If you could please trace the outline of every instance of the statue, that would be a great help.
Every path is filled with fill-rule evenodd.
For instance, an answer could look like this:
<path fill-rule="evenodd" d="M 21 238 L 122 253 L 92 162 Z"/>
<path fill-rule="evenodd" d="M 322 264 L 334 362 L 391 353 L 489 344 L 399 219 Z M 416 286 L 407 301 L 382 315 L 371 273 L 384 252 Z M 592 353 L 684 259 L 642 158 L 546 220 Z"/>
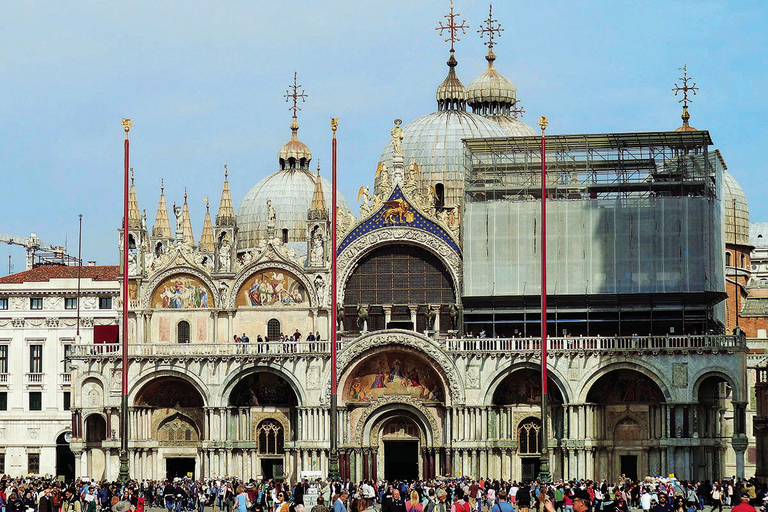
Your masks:
<path fill-rule="evenodd" d="M 324 303 L 325 287 L 325 283 L 323 278 L 321 275 L 317 275 L 313 283 L 316 289 L 317 296 L 320 303 Z"/>
<path fill-rule="evenodd" d="M 363 332 L 367 332 L 367 326 L 368 312 L 367 308 L 359 304 L 356 309 L 357 315 L 356 324 L 359 331 Z"/>
<path fill-rule="evenodd" d="M 337 325 L 337 329 L 340 333 L 344 331 L 344 307 L 341 303 L 337 304 L 337 312 L 336 317 Z"/>
<path fill-rule="evenodd" d="M 313 238 L 312 247 L 310 258 L 310 262 L 312 266 L 322 266 L 324 263 L 324 248 L 321 233 L 317 232 Z"/>
<path fill-rule="evenodd" d="M 178 206 L 174 203 L 172 210 L 174 214 L 176 222 L 176 239 L 181 238 L 183 232 L 182 229 L 181 219 L 182 213 L 182 208 Z"/>
<path fill-rule="evenodd" d="M 402 141 L 404 137 L 402 128 L 400 126 L 403 120 L 399 119 L 394 120 L 395 125 L 391 131 L 393 151 L 393 155 L 402 155 Z"/>
<path fill-rule="evenodd" d="M 276 222 L 276 211 L 271 202 L 268 198 L 266 201 L 267 207 L 267 229 L 274 229 Z"/>
<path fill-rule="evenodd" d="M 230 267 L 231 255 L 231 250 L 229 240 L 225 237 L 219 250 L 219 271 L 229 271 Z"/>
<path fill-rule="evenodd" d="M 361 186 L 358 192 L 357 200 L 360 201 L 362 197 L 362 203 L 360 207 L 360 211 L 362 215 L 367 215 L 371 210 L 371 197 L 369 193 L 369 186 Z"/>
<path fill-rule="evenodd" d="M 379 178 L 379 193 L 387 199 L 391 189 L 391 184 L 389 175 L 388 170 L 386 166 L 383 162 L 380 162 L 376 172 L 376 178 Z"/>
<path fill-rule="evenodd" d="M 455 331 L 458 329 L 459 311 L 456 305 L 452 303 L 449 306 L 449 313 L 451 325 L 451 330 Z"/>
<path fill-rule="evenodd" d="M 435 322 L 437 314 L 437 311 L 426 304 L 426 328 L 430 331 L 434 331 L 435 326 Z"/>

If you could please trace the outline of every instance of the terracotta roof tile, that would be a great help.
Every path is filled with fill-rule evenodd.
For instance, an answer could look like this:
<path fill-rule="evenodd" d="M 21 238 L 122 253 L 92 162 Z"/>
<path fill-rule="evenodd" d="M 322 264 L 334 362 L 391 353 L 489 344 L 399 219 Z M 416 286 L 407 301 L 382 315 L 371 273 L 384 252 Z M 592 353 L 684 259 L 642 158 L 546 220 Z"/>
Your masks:
<path fill-rule="evenodd" d="M 85 266 L 81 267 L 73 266 L 40 266 L 31 270 L 21 272 L 0 277 L 0 283 L 9 283 L 44 282 L 55 279 L 78 278 L 78 269 L 80 269 L 80 277 L 83 279 L 91 279 L 95 281 L 106 281 L 117 280 L 119 273 L 119 266 Z"/>

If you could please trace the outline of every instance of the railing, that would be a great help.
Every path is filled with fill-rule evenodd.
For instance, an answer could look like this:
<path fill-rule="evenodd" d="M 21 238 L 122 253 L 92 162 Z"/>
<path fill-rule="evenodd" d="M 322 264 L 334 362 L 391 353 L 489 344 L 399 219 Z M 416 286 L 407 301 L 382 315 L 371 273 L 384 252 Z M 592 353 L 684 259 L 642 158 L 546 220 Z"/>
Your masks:
<path fill-rule="evenodd" d="M 7 384 L 8 380 L 8 373 L 0 373 L 0 384 Z"/>
<path fill-rule="evenodd" d="M 547 337 L 547 351 L 550 352 L 633 353 L 679 352 L 696 351 L 718 352 L 723 351 L 737 351 L 746 349 L 746 339 L 735 335 L 670 335 L 666 336 L 632 336 L 610 337 L 593 336 L 565 337 Z M 450 352 L 534 352 L 541 351 L 541 338 L 461 338 L 461 339 L 445 339 L 445 349 Z"/>
<path fill-rule="evenodd" d="M 26 373 L 26 383 L 29 384 L 41 384 L 43 381 L 43 373 Z"/>
<path fill-rule="evenodd" d="M 65 384 L 71 384 L 71 373 L 60 373 L 60 383 Z"/>
<path fill-rule="evenodd" d="M 746 350 L 746 339 L 740 336 L 728 335 L 693 335 L 688 336 L 564 337 L 552 337 L 547 339 L 547 351 L 553 353 L 630 354 L 684 353 L 689 352 L 733 352 Z M 156 343 L 146 344 L 128 343 L 128 357 L 283 357 L 328 356 L 330 352 L 330 341 L 297 342 L 203 343 Z M 514 353 L 529 354 L 541 351 L 541 338 L 468 338 L 454 339 L 438 338 L 445 351 L 463 354 L 482 355 Z M 72 346 L 71 357 L 119 357 L 121 353 L 121 344 L 81 344 Z M 355 343 L 356 338 L 346 338 L 336 344 L 338 352 Z"/>
<path fill-rule="evenodd" d="M 272 357 L 277 356 L 284 357 L 315 354 L 324 355 L 330 354 L 330 341 L 294 342 L 284 342 L 216 343 L 164 343 L 144 344 L 128 343 L 128 357 L 169 356 L 241 356 Z M 73 346 L 71 357 L 98 356 L 102 355 L 111 356 L 121 355 L 121 346 L 117 344 L 84 344 Z M 342 343 L 337 343 L 337 350 L 341 350 Z"/>

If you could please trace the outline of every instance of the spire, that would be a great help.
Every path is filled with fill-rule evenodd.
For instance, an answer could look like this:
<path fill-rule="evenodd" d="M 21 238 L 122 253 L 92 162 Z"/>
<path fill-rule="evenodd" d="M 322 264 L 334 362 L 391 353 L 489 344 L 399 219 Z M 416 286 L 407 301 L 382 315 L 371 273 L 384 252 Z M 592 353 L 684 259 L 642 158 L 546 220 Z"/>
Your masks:
<path fill-rule="evenodd" d="M 466 110 L 466 93 L 463 85 L 456 75 L 455 68 L 457 64 L 454 47 L 455 42 L 461 40 L 458 36 L 459 30 L 464 35 L 468 27 L 464 19 L 461 23 L 457 23 L 456 19 L 461 13 L 454 13 L 453 5 L 453 1 L 451 0 L 450 9 L 450 13 L 443 16 L 448 20 L 446 26 L 441 21 L 436 29 L 441 36 L 446 29 L 449 34 L 445 41 L 451 43 L 449 60 L 447 62 L 449 69 L 448 75 L 438 88 L 436 93 L 436 97 L 439 111 L 459 110 L 463 111 Z"/>
<path fill-rule="evenodd" d="M 228 180 L 228 175 L 227 164 L 224 165 L 225 171 L 225 178 L 218 211 L 216 217 L 216 227 L 227 226 L 233 226 L 235 223 L 235 217 Z"/>
<path fill-rule="evenodd" d="M 131 168 L 131 184 L 129 190 L 129 220 L 128 224 L 130 229 L 141 229 L 142 225 L 140 209 L 139 209 L 134 181 L 134 177 L 133 168 Z"/>
<path fill-rule="evenodd" d="M 308 220 L 328 220 L 328 213 L 326 206 L 322 184 L 322 179 L 320 175 L 320 165 L 318 159 L 317 173 L 315 179 L 315 187 L 310 209 L 308 213 Z"/>
<path fill-rule="evenodd" d="M 152 236 L 156 238 L 172 238 L 172 233 L 170 225 L 166 201 L 164 194 L 164 182 L 161 178 L 161 192 L 154 224 L 152 231 Z"/>
<path fill-rule="evenodd" d="M 688 98 L 688 93 L 689 91 L 696 95 L 696 93 L 699 89 L 694 82 L 690 87 L 688 83 L 690 79 L 687 75 L 687 66 L 685 65 L 681 68 L 684 72 L 684 76 L 678 79 L 682 81 L 682 85 L 675 84 L 675 87 L 672 89 L 677 97 L 679 92 L 683 91 L 683 98 L 677 101 L 683 104 L 683 110 L 681 117 L 683 124 L 674 131 L 695 131 L 698 129 L 691 127 L 689 123 L 690 115 L 688 111 L 688 103 L 692 102 L 692 99 Z"/>
<path fill-rule="evenodd" d="M 208 198 L 203 198 L 206 202 L 206 211 L 203 228 L 198 249 L 201 252 L 207 252 L 211 253 L 214 252 L 214 239 L 213 230 L 209 208 Z"/>
<path fill-rule="evenodd" d="M 193 246 L 195 245 L 194 236 L 192 228 L 190 215 L 188 206 L 187 197 L 187 192 L 185 187 L 184 202 L 182 212 L 182 220 L 181 218 L 183 235 L 182 242 L 185 244 Z"/>

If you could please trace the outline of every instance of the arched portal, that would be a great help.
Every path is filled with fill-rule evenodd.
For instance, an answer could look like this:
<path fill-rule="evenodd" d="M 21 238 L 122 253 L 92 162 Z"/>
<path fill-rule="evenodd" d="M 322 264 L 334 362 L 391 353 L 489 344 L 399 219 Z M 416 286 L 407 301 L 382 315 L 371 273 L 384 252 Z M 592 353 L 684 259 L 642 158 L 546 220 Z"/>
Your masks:
<path fill-rule="evenodd" d="M 667 453 L 661 440 L 667 436 L 664 419 L 666 415 L 665 396 L 658 384 L 659 380 L 636 370 L 623 368 L 609 371 L 595 381 L 587 393 L 587 404 L 577 411 L 578 419 L 584 418 L 586 425 L 572 427 L 572 432 L 583 431 L 586 438 L 590 438 L 613 448 L 598 448 L 594 453 L 594 475 L 585 476 L 607 475 L 609 479 L 619 478 L 622 474 L 635 479 L 644 475 L 660 473 Z M 684 475 L 685 471 L 673 471 L 669 471 Z"/>
<path fill-rule="evenodd" d="M 69 441 L 71 438 L 71 432 L 66 432 L 60 434 L 56 439 L 56 476 L 63 477 L 65 482 L 73 481 L 75 476 L 75 457 L 70 448 Z"/>
<path fill-rule="evenodd" d="M 297 437 L 299 399 L 291 384 L 282 376 L 266 371 L 259 371 L 244 376 L 235 384 L 229 396 L 229 416 L 234 419 L 235 427 L 230 438 L 234 441 L 251 441 L 253 445 L 252 453 L 246 454 L 265 478 L 281 478 L 285 474 L 291 474 L 298 468 L 291 468 L 288 464 L 295 452 L 286 449 L 285 444 L 295 441 Z M 235 449 L 234 454 L 243 458 L 242 450 Z"/>
<path fill-rule="evenodd" d="M 694 467 L 696 472 L 691 478 L 700 478 L 702 463 L 706 466 L 707 478 L 719 479 L 727 475 L 725 468 L 725 455 L 721 449 L 717 448 L 717 440 L 727 437 L 734 433 L 738 433 L 741 424 L 741 432 L 744 432 L 744 423 L 743 409 L 734 410 L 733 423 L 729 425 L 726 419 L 730 401 L 733 397 L 732 389 L 727 381 L 720 375 L 707 375 L 699 382 L 696 408 L 691 411 L 696 421 L 690 426 L 691 430 L 690 436 L 702 440 L 700 449 L 694 452 Z M 733 452 L 733 447 L 729 446 L 730 455 L 734 460 L 737 454 Z"/>
<path fill-rule="evenodd" d="M 506 445 L 502 450 L 500 464 L 506 464 L 511 459 L 515 459 L 507 470 L 516 479 L 528 482 L 536 478 L 539 470 L 542 441 L 541 402 L 541 370 L 529 367 L 522 367 L 512 371 L 498 384 L 493 393 L 492 402 L 494 414 L 499 419 L 496 423 L 496 431 L 491 433 Z M 564 439 L 564 423 L 563 394 L 560 388 L 550 376 L 547 387 L 549 407 L 549 431 L 551 438 Z M 562 467 L 562 451 L 552 449 L 552 456 L 558 460 L 554 467 Z M 509 445 L 516 442 L 516 450 Z"/>

